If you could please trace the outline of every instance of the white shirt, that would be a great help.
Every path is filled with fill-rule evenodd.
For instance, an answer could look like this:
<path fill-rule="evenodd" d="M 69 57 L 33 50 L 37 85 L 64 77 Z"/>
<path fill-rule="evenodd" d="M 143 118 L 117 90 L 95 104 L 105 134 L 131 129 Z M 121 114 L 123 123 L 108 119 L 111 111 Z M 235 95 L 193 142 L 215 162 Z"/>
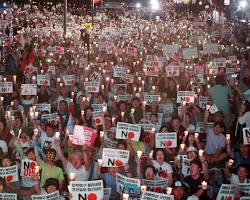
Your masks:
<path fill-rule="evenodd" d="M 243 115 L 240 117 L 239 118 L 239 123 L 243 125 L 244 124 L 246 123 L 246 127 L 250 127 L 250 111 L 247 112 Z"/>
<path fill-rule="evenodd" d="M 72 164 L 73 163 L 68 162 L 67 164 L 67 168 L 65 170 L 68 175 L 70 174 L 68 173 L 75 173 L 75 181 L 88 181 L 89 176 L 89 172 L 91 171 L 86 170 L 85 166 L 83 165 L 78 169 L 75 168 Z"/>
<path fill-rule="evenodd" d="M 229 180 L 232 185 L 238 185 L 240 182 L 238 176 L 236 174 L 232 174 Z M 250 180 L 246 178 L 243 183 L 250 183 Z"/>
<path fill-rule="evenodd" d="M 8 148 L 6 142 L 4 140 L 0 140 L 0 148 L 2 149 L 3 153 L 8 153 Z"/>
<path fill-rule="evenodd" d="M 173 173 L 172 166 L 166 162 L 164 161 L 162 165 L 159 165 L 157 161 L 156 160 L 152 160 L 153 165 L 156 171 L 156 175 L 155 177 L 159 179 L 166 179 L 168 178 L 168 174 L 172 174 Z"/>

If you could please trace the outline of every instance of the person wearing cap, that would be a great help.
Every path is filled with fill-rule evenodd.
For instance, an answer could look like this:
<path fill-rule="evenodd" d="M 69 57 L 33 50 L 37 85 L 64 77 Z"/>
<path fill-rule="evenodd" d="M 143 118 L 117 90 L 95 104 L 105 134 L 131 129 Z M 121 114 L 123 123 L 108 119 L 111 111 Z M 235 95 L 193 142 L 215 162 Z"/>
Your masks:
<path fill-rule="evenodd" d="M 172 194 L 173 195 L 175 200 L 186 200 L 187 198 L 188 189 L 188 185 L 185 182 L 181 181 L 176 181 L 174 184 Z"/>

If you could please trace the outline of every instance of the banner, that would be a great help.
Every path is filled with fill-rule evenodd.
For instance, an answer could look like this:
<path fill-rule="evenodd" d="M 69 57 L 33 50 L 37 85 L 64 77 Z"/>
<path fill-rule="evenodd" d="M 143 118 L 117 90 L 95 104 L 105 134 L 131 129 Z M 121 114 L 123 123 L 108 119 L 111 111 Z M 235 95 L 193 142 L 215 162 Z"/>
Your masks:
<path fill-rule="evenodd" d="M 248 126 L 247 128 L 243 128 L 243 140 L 244 144 L 249 145 L 250 143 L 250 129 Z"/>
<path fill-rule="evenodd" d="M 48 86 L 49 88 L 50 84 L 50 77 L 48 75 L 44 75 L 40 74 L 41 75 L 37 75 L 37 85 L 41 86 L 42 85 Z"/>
<path fill-rule="evenodd" d="M 236 185 L 224 184 L 221 185 L 221 186 L 218 194 L 216 200 L 229 200 L 229 199 L 233 200 L 235 195 Z"/>
<path fill-rule="evenodd" d="M 3 200 L 17 200 L 17 194 L 13 193 L 0 193 L 0 199 Z"/>
<path fill-rule="evenodd" d="M 198 52 L 197 47 L 192 47 L 194 48 L 186 48 L 182 49 L 183 57 L 183 59 L 187 59 L 198 58 Z"/>
<path fill-rule="evenodd" d="M 143 192 L 141 198 L 141 200 L 174 200 L 174 196 L 172 195 L 168 195 L 160 193 L 145 191 L 147 192 Z"/>
<path fill-rule="evenodd" d="M 76 79 L 76 75 L 74 74 L 72 75 L 65 75 L 64 74 L 63 79 L 65 86 L 70 86 L 75 84 Z"/>
<path fill-rule="evenodd" d="M 21 87 L 21 95 L 37 95 L 37 85 L 35 84 L 22 84 Z"/>
<path fill-rule="evenodd" d="M 70 183 L 70 187 L 72 196 L 72 200 L 92 200 L 90 199 L 97 200 L 103 200 L 104 195 L 103 182 L 102 180 L 97 180 L 95 181 L 71 181 Z"/>
<path fill-rule="evenodd" d="M 126 123 L 122 122 L 118 122 L 117 124 L 116 133 L 116 138 L 119 139 L 130 139 L 134 141 L 139 141 L 140 134 L 141 130 L 141 126 L 133 124 Z"/>
<path fill-rule="evenodd" d="M 31 199 L 34 200 L 57 200 L 61 199 L 59 197 L 59 191 L 54 191 L 56 192 L 46 194 L 36 195 L 31 195 Z"/>
<path fill-rule="evenodd" d="M 21 167 L 20 176 L 31 177 L 35 174 L 35 168 L 37 165 L 37 163 L 35 161 L 27 159 L 22 159 L 21 163 Z M 39 172 L 38 173 L 39 175 Z"/>
<path fill-rule="evenodd" d="M 15 166 L 7 167 L 0 167 L 0 177 L 6 178 L 5 179 L 7 183 L 16 182 L 18 181 L 18 172 L 17 165 L 13 165 Z"/>
<path fill-rule="evenodd" d="M 0 93 L 2 94 L 9 93 L 13 93 L 13 82 L 0 82 Z"/>
<path fill-rule="evenodd" d="M 219 51 L 219 45 L 216 43 L 205 43 L 207 44 L 203 44 L 203 54 L 217 54 Z"/>
<path fill-rule="evenodd" d="M 194 103 L 195 92 L 191 91 L 177 91 L 177 103 L 183 103 L 184 101 L 188 104 L 189 103 Z"/>
<path fill-rule="evenodd" d="M 173 148 L 177 147 L 177 133 L 175 132 L 169 132 L 165 133 L 156 133 L 155 136 L 155 147 L 158 148 L 163 148 L 167 147 L 169 148 Z"/>
<path fill-rule="evenodd" d="M 121 194 L 126 191 L 129 195 L 129 197 L 139 197 L 140 195 L 140 183 L 141 183 L 140 179 L 130 178 L 122 175 L 118 173 L 116 175 L 116 191 Z"/>
<path fill-rule="evenodd" d="M 144 102 L 145 100 L 147 104 L 151 104 L 154 100 L 155 101 L 157 102 L 161 100 L 161 96 L 159 95 L 144 95 Z"/>
<path fill-rule="evenodd" d="M 75 125 L 73 133 L 73 135 L 72 139 L 73 139 L 72 143 L 78 145 L 87 145 L 88 147 L 92 147 L 94 143 L 96 136 L 96 130 L 91 128 L 78 125 Z"/>
<path fill-rule="evenodd" d="M 126 163 L 128 163 L 129 157 L 129 151 L 125 150 L 114 149 L 104 148 L 103 149 L 102 159 L 103 163 L 102 166 L 105 167 L 120 167 L 124 165 Z"/>
<path fill-rule="evenodd" d="M 38 112 L 49 111 L 47 112 L 51 113 L 51 104 L 41 103 L 43 104 L 35 104 L 35 110 Z"/>
<path fill-rule="evenodd" d="M 152 180 L 142 179 L 142 184 L 146 186 L 147 186 L 147 191 L 158 192 L 159 192 L 159 193 L 163 191 L 165 192 L 166 189 L 168 185 L 168 179 L 160 180 Z"/>
<path fill-rule="evenodd" d="M 99 93 L 100 87 L 100 82 L 86 82 L 84 83 L 85 89 L 86 91 L 90 93 Z"/>

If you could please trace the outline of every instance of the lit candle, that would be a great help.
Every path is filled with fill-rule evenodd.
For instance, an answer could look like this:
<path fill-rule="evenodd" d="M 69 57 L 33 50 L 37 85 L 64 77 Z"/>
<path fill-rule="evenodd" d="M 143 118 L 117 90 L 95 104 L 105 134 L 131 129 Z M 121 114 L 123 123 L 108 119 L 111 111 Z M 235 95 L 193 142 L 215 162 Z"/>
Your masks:
<path fill-rule="evenodd" d="M 38 174 L 40 169 L 40 167 L 39 166 L 35 166 L 35 174 Z"/>
<path fill-rule="evenodd" d="M 211 86 L 208 84 L 207 87 L 209 90 Z"/>
<path fill-rule="evenodd" d="M 129 198 L 129 194 L 123 194 L 123 200 L 128 200 Z"/>
<path fill-rule="evenodd" d="M 100 136 L 102 139 L 104 135 L 104 131 L 100 131 Z"/>
<path fill-rule="evenodd" d="M 105 106 L 104 105 L 103 110 L 104 113 L 107 112 L 107 107 Z"/>
<path fill-rule="evenodd" d="M 131 110 L 131 114 L 134 114 L 135 109 L 132 108 Z"/>
<path fill-rule="evenodd" d="M 146 104 L 146 101 L 143 101 L 143 105 L 145 108 Z"/>
<path fill-rule="evenodd" d="M 169 196 L 172 192 L 172 188 L 171 187 L 167 187 L 166 191 Z"/>
<path fill-rule="evenodd" d="M 152 89 L 155 90 L 156 88 L 156 86 L 152 86 Z"/>
<path fill-rule="evenodd" d="M 186 101 L 182 101 L 182 105 L 185 106 L 186 105 Z"/>
<path fill-rule="evenodd" d="M 84 110 L 81 110 L 81 115 L 84 116 Z"/>
<path fill-rule="evenodd" d="M 4 98 L 5 97 L 1 97 L 1 102 L 3 102 Z"/>
<path fill-rule="evenodd" d="M 142 151 L 137 151 L 137 157 L 140 159 L 142 155 Z"/>
<path fill-rule="evenodd" d="M 147 186 L 143 185 L 141 187 L 141 193 L 148 191 L 147 190 Z"/>
<path fill-rule="evenodd" d="M 117 96 L 115 94 L 114 99 L 115 100 L 117 100 Z"/>
<path fill-rule="evenodd" d="M 123 118 L 125 113 L 123 111 L 122 113 L 121 111 L 121 115 Z"/>
<path fill-rule="evenodd" d="M 210 109 L 210 105 L 206 105 L 206 110 L 209 110 Z"/>
<path fill-rule="evenodd" d="M 152 130 L 152 134 L 153 133 L 157 130 L 153 127 L 151 130 Z"/>
<path fill-rule="evenodd" d="M 197 139 L 199 137 L 199 133 L 195 133 L 195 138 Z"/>
<path fill-rule="evenodd" d="M 176 85 L 177 89 L 178 91 L 179 89 L 179 84 Z"/>
<path fill-rule="evenodd" d="M 153 157 L 153 150 L 151 150 L 151 152 L 149 154 L 149 158 L 152 159 Z"/>
<path fill-rule="evenodd" d="M 13 81 L 15 85 L 16 82 L 16 75 L 13 75 Z"/>
<path fill-rule="evenodd" d="M 143 81 L 142 79 L 142 85 L 146 84 L 145 83 L 144 79 Z"/>
<path fill-rule="evenodd" d="M 234 162 L 234 160 L 233 159 L 229 159 L 228 164 L 229 162 L 229 166 L 232 166 Z"/>
<path fill-rule="evenodd" d="M 59 139 L 60 135 L 60 132 L 56 132 L 56 139 Z"/>
<path fill-rule="evenodd" d="M 188 131 L 184 131 L 185 138 L 188 134 Z"/>
<path fill-rule="evenodd" d="M 73 181 L 75 178 L 75 173 L 74 172 L 70 172 L 69 175 L 70 180 Z"/>
<path fill-rule="evenodd" d="M 3 79 L 5 83 L 7 79 L 5 78 L 3 78 Z"/>
<path fill-rule="evenodd" d="M 185 144 L 183 142 L 182 144 L 180 144 L 181 149 L 182 151 L 185 147 Z"/>
<path fill-rule="evenodd" d="M 204 150 L 200 149 L 199 152 L 199 156 L 202 157 L 204 152 Z"/>
<path fill-rule="evenodd" d="M 103 160 L 101 159 L 97 159 L 97 161 L 100 167 L 101 165 L 102 167 Z"/>
<path fill-rule="evenodd" d="M 206 181 L 202 181 L 201 185 L 202 183 L 202 189 L 205 190 L 207 189 L 207 182 Z"/>
<path fill-rule="evenodd" d="M 230 140 L 230 134 L 226 134 L 226 140 Z"/>

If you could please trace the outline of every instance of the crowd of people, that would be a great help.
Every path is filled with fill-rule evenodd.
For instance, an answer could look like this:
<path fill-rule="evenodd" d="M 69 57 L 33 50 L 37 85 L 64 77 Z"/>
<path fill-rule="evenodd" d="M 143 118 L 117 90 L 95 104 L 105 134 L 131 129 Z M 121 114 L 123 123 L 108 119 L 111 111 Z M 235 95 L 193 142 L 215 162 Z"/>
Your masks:
<path fill-rule="evenodd" d="M 63 35 L 63 7 L 59 4 L 49 9 L 26 5 L 22 7 L 13 4 L 11 9 L 1 14 L 0 49 L 1 68 L 3 72 L 0 78 L 0 117 L 0 199 L 38 199 L 42 197 L 49 199 L 81 199 L 78 195 L 83 195 L 87 188 L 88 200 L 151 199 L 172 199 L 179 200 L 202 199 L 247 199 L 250 195 L 250 181 L 249 177 L 250 161 L 250 64 L 249 49 L 250 35 L 249 26 L 227 19 L 215 20 L 211 8 L 195 13 L 186 9 L 179 10 L 173 3 L 163 2 L 160 16 L 147 17 L 148 11 L 142 9 L 96 9 L 93 25 L 89 15 L 79 15 L 67 14 L 67 34 Z M 101 179 L 102 186 L 95 190 L 94 183 L 98 185 Z M 231 189 L 223 193 L 222 187 Z M 85 182 L 88 187 L 80 187 Z"/>

